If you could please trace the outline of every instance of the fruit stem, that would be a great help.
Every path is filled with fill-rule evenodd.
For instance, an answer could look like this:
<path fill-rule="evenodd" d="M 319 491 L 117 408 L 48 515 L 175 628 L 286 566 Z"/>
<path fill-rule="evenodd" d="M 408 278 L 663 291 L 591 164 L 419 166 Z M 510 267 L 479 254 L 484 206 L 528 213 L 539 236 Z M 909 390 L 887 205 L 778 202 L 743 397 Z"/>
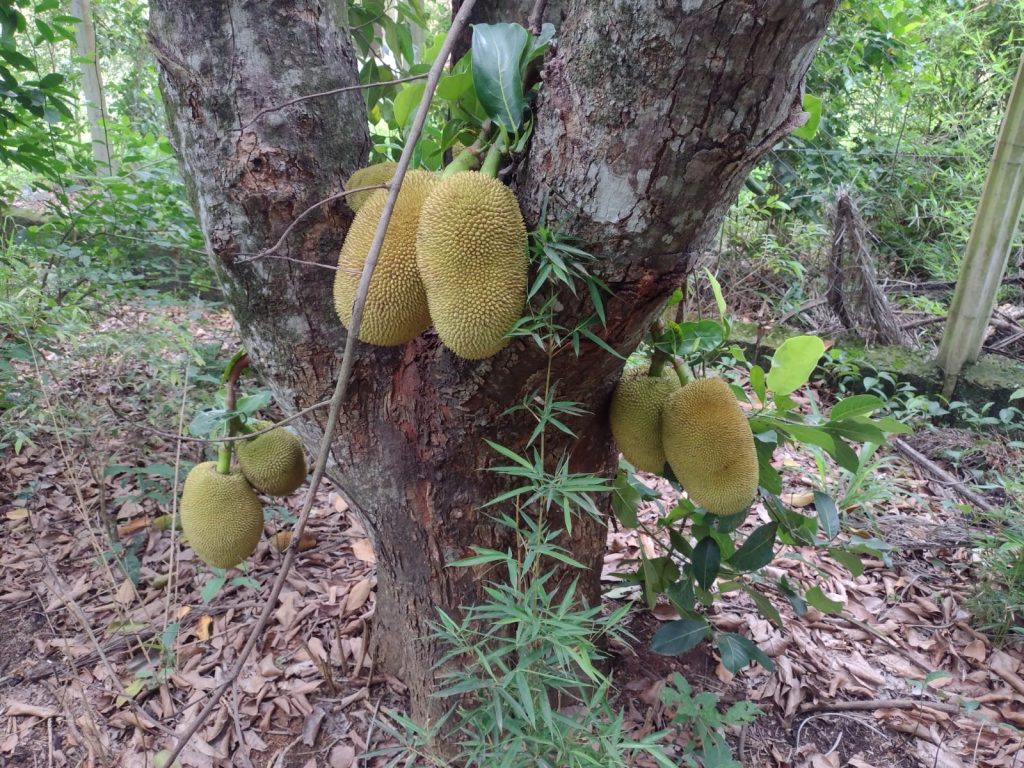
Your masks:
<path fill-rule="evenodd" d="M 693 374 L 687 365 L 681 360 L 673 356 L 671 359 L 673 368 L 675 371 L 681 386 L 685 386 L 693 380 Z"/>
<path fill-rule="evenodd" d="M 232 455 L 232 443 L 229 442 L 221 444 L 218 452 L 217 465 L 217 471 L 219 474 L 226 475 L 230 474 L 231 461 Z"/>
<path fill-rule="evenodd" d="M 224 369 L 220 381 L 221 384 L 225 384 L 233 377 L 236 382 L 241 373 L 249 366 L 249 358 L 245 348 L 239 348 L 234 354 Z"/>
<path fill-rule="evenodd" d="M 481 174 L 489 177 L 496 178 L 501 159 L 506 150 L 507 140 L 507 134 L 503 128 L 500 134 L 491 145 L 489 149 L 480 171 Z"/>
<path fill-rule="evenodd" d="M 661 376 L 664 370 L 665 366 L 669 361 L 669 355 L 660 350 L 656 350 L 652 357 L 647 376 L 657 378 Z"/>
<path fill-rule="evenodd" d="M 478 160 L 477 153 L 479 149 L 475 150 L 471 147 L 465 149 L 446 166 L 442 173 L 442 178 L 446 178 L 459 172 L 471 170 L 475 167 Z"/>
<path fill-rule="evenodd" d="M 243 371 L 249 367 L 249 355 L 241 348 L 231 359 L 226 367 L 221 380 L 224 386 L 224 393 L 225 409 L 229 414 L 236 409 L 236 388 L 237 382 Z M 230 473 L 233 445 L 232 441 L 221 443 L 218 451 L 217 468 L 218 473 L 226 475 Z M 237 416 L 233 416 L 228 422 L 226 432 L 227 437 L 234 436 L 243 427 Z"/>

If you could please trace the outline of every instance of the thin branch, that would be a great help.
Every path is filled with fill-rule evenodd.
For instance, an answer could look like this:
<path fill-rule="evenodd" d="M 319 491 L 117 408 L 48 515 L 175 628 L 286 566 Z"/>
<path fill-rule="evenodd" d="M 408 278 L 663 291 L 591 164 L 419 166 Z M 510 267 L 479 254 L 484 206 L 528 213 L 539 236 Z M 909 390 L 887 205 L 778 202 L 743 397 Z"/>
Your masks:
<path fill-rule="evenodd" d="M 326 400 L 308 407 L 268 427 L 241 435 L 212 439 L 191 437 L 176 433 L 161 430 L 144 423 L 135 425 L 146 432 L 157 436 L 182 442 L 186 442 L 206 444 L 217 444 L 251 439 L 298 419 L 311 412 L 329 405 L 332 401 Z M 107 404 L 108 408 L 122 421 L 133 421 L 132 417 L 119 411 L 115 405 L 108 399 Z"/>
<path fill-rule="evenodd" d="M 326 468 L 335 431 L 354 363 L 354 352 L 371 278 L 404 177 L 411 163 L 413 151 L 424 126 L 433 95 L 455 42 L 467 24 L 476 0 L 465 0 L 452 24 L 441 50 L 430 70 L 424 92 L 390 187 L 389 194 L 368 253 L 354 303 L 352 322 L 347 337 L 337 384 L 331 400 L 331 407 L 312 478 L 306 492 L 302 509 L 284 558 L 259 620 L 231 670 L 217 688 L 212 691 L 206 704 L 176 744 L 166 763 L 172 764 L 188 742 L 215 710 L 225 693 L 239 677 L 244 665 L 262 636 L 276 605 L 298 551 L 298 546 Z"/>
<path fill-rule="evenodd" d="M 379 189 L 388 188 L 388 184 L 384 183 L 345 190 L 327 197 L 315 203 L 300 213 L 288 226 L 274 245 L 270 248 L 255 254 L 245 253 L 236 254 L 235 265 L 248 263 L 267 256 L 275 252 L 283 243 L 294 227 L 307 215 L 321 206 L 354 193 Z"/>
<path fill-rule="evenodd" d="M 963 702 L 959 703 L 936 702 L 919 699 L 902 698 L 896 699 L 880 699 L 821 702 L 800 707 L 800 713 L 827 712 L 873 711 L 879 709 L 913 709 L 927 708 L 955 715 L 963 709 Z"/>
<path fill-rule="evenodd" d="M 892 438 L 891 443 L 899 452 L 937 479 L 950 486 L 963 498 L 985 511 L 993 511 L 994 507 L 989 501 L 979 494 L 966 486 L 963 481 L 951 474 L 919 452 L 903 440 L 899 438 Z"/>
<path fill-rule="evenodd" d="M 538 35 L 541 31 L 543 23 L 543 18 L 546 8 L 547 0 L 536 0 L 528 20 L 528 29 L 531 34 Z"/>
<path fill-rule="evenodd" d="M 256 113 L 246 124 L 242 126 L 242 130 L 246 129 L 266 114 L 283 109 L 306 100 L 324 97 L 355 90 L 368 89 L 374 87 L 395 85 L 420 80 L 426 78 L 427 74 L 419 74 L 391 80 L 342 87 L 295 98 L 278 105 L 266 108 Z"/>

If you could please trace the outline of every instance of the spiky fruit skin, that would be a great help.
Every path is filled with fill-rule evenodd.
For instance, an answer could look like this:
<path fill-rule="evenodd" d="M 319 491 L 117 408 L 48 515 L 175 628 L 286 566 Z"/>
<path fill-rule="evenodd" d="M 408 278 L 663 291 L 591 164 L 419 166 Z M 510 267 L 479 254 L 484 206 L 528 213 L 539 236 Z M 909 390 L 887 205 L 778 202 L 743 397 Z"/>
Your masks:
<path fill-rule="evenodd" d="M 756 495 L 758 484 L 758 461 L 753 435 L 748 422 L 728 384 L 721 378 L 694 379 L 669 397 L 662 412 L 662 438 L 668 463 L 692 501 L 709 512 L 723 516 L 739 513 L 748 507 Z"/>
<path fill-rule="evenodd" d="M 308 470 L 302 445 L 297 436 L 282 427 L 237 444 L 236 454 L 241 472 L 256 490 L 272 496 L 288 496 L 305 482 Z M 271 422 L 256 422 L 255 427 L 258 431 L 272 426 Z"/>
<path fill-rule="evenodd" d="M 390 346 L 406 343 L 424 331 L 431 323 L 424 286 L 419 274 L 416 261 L 416 234 L 422 205 L 436 182 L 436 176 L 426 171 L 412 170 L 405 176 L 371 280 L 359 334 L 359 340 L 375 345 Z M 350 329 L 354 302 L 363 267 L 387 199 L 387 191 L 377 190 L 361 205 L 342 247 L 334 285 L 335 308 L 343 324 Z"/>
<path fill-rule="evenodd" d="M 526 229 L 515 195 L 499 181 L 476 172 L 460 172 L 439 181 L 423 206 L 417 236 L 417 261 L 426 291 L 431 318 L 442 343 L 455 354 L 465 359 L 476 360 L 493 356 L 508 343 L 506 334 L 523 313 L 527 283 L 528 260 Z"/>
<path fill-rule="evenodd" d="M 343 187 L 346 191 L 388 182 L 392 179 L 397 168 L 397 162 L 386 161 L 365 167 L 354 172 Z M 366 201 L 376 190 L 367 190 L 360 192 L 355 192 L 346 196 L 346 201 L 349 207 L 353 212 L 357 212 Z"/>
<path fill-rule="evenodd" d="M 610 404 L 609 417 L 612 434 L 622 455 L 639 470 L 659 474 L 664 470 L 666 459 L 662 438 L 662 416 L 663 408 L 669 396 L 680 389 L 680 383 L 674 371 L 668 368 L 658 377 L 650 377 L 646 368 L 637 368 L 625 372 L 616 387 Z"/>
<path fill-rule="evenodd" d="M 258 544 L 263 530 L 263 514 L 260 500 L 244 476 L 236 470 L 226 476 L 217 472 L 216 462 L 205 462 L 195 466 L 186 477 L 181 498 L 180 509 L 183 530 L 192 549 L 203 562 L 221 568 L 230 568 L 250 556 Z"/>

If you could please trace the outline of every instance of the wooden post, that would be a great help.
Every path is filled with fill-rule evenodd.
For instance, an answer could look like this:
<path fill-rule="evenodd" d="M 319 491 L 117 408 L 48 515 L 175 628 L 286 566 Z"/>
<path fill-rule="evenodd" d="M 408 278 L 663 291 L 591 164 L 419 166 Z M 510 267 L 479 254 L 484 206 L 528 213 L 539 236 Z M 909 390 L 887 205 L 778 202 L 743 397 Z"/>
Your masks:
<path fill-rule="evenodd" d="M 936 361 L 945 373 L 944 395 L 950 398 L 964 364 L 976 362 L 980 354 L 985 331 L 995 307 L 998 289 L 1007 265 L 1011 246 L 1024 203 L 1024 57 L 1022 57 L 999 134 L 972 230 L 963 259 L 959 278 Z"/>
<path fill-rule="evenodd" d="M 82 73 L 83 94 L 86 102 L 88 123 L 91 137 L 93 154 L 96 161 L 98 175 L 110 176 L 114 171 L 111 163 L 109 139 L 106 126 L 109 116 L 106 107 L 96 47 L 96 42 L 92 19 L 90 0 L 71 0 L 70 13 L 80 20 L 75 27 L 76 47 Z"/>

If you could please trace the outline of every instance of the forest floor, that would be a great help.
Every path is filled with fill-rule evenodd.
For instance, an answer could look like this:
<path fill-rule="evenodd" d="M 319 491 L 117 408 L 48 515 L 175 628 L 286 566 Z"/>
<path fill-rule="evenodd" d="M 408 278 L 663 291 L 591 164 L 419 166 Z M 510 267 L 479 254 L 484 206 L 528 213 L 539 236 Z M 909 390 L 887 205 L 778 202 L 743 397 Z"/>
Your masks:
<path fill-rule="evenodd" d="M 174 434 L 195 409 L 188 383 L 171 384 L 165 373 L 197 361 L 197 344 L 230 353 L 236 343 L 228 316 L 193 307 L 140 305 L 119 308 L 92 332 L 90 343 L 71 338 L 63 349 L 26 363 L 23 373 L 39 388 L 42 419 L 34 442 L 0 464 L 0 766 L 151 766 L 154 751 L 171 746 L 236 657 L 253 628 L 283 558 L 271 545 L 270 534 L 288 529 L 301 501 L 301 492 L 271 509 L 263 540 L 244 573 L 219 582 L 170 531 L 152 526 L 153 518 L 172 511 L 178 459 L 201 460 L 197 447 L 160 435 L 146 425 Z M 639 639 L 635 647 L 614 647 L 613 668 L 628 726 L 638 733 L 662 729 L 669 721 L 657 694 L 671 673 L 682 672 L 696 690 L 714 690 L 725 703 L 749 699 L 764 711 L 755 722 L 730 736 L 743 766 L 890 768 L 1024 768 L 1024 655 L 1020 646 L 999 645 L 975 629 L 965 601 L 981 578 L 970 516 L 953 492 L 892 451 L 883 451 L 858 504 L 843 511 L 847 528 L 867 530 L 891 546 L 886 560 L 869 558 L 856 578 L 820 550 L 789 548 L 768 568 L 770 576 L 821 584 L 826 594 L 845 603 L 842 613 L 828 616 L 811 607 L 802 617 L 781 605 L 782 629 L 761 618 L 743 592 L 726 593 L 709 614 L 715 627 L 748 635 L 776 662 L 774 672 L 751 666 L 733 677 L 705 644 L 679 658 L 656 656 L 645 645 L 661 622 L 677 618 L 668 604 L 649 611 L 636 591 L 622 586 L 613 574 L 653 542 L 633 531 L 610 529 L 605 580 L 618 599 L 636 601 L 626 626 Z M 374 555 L 364 532 L 326 483 L 313 509 L 306 543 L 263 637 L 237 685 L 182 755 L 185 768 L 228 766 L 304 768 L 384 765 L 381 758 L 362 760 L 365 750 L 388 744 L 387 725 L 404 704 L 402 683 L 376 667 L 365 651 L 374 608 Z M 806 456 L 782 453 L 793 505 L 807 504 L 817 471 Z M 910 441 L 921 451 L 941 462 L 943 446 L 975 444 L 976 436 L 957 430 L 935 430 Z M 1024 455 L 995 440 L 976 456 L 989 467 L 1020 468 Z M 132 555 L 125 570 L 109 558 L 113 542 Z M 168 324 L 187 330 L 187 344 L 163 333 Z M 756 505 L 747 524 L 751 528 L 769 519 Z M 160 338 L 152 345 L 138 341 L 142 328 Z"/>

